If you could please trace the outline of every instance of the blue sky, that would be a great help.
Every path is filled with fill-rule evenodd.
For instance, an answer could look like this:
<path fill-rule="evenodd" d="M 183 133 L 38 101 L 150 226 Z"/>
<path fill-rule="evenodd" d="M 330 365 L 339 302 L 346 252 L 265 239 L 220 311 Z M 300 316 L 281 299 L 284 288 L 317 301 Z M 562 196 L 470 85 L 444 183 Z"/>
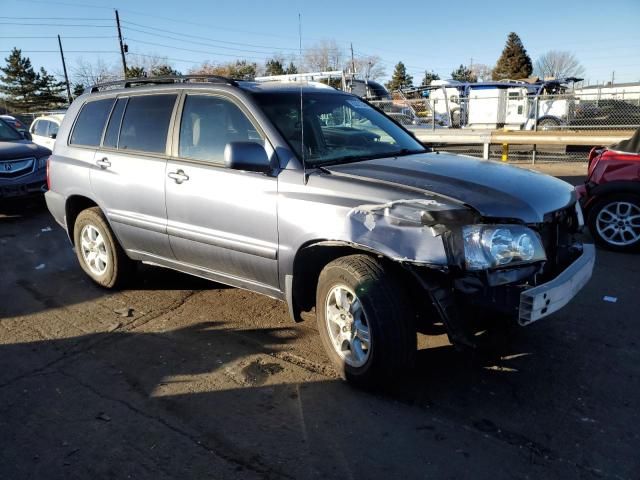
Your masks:
<path fill-rule="evenodd" d="M 614 70 L 616 82 L 640 81 L 640 0 L 610 0 L 606 3 L 587 0 L 544 2 L 485 1 L 481 2 L 383 2 L 376 0 L 354 2 L 326 0 L 302 1 L 266 1 L 244 0 L 238 2 L 207 0 L 0 0 L 0 53 L 4 59 L 13 46 L 20 47 L 36 67 L 43 66 L 53 73 L 62 72 L 55 35 L 62 35 L 68 65 L 72 72 L 78 57 L 93 62 L 99 57 L 109 64 L 118 64 L 119 58 L 113 9 L 119 8 L 125 39 L 132 53 L 168 57 L 172 65 L 183 72 L 207 59 L 215 63 L 241 58 L 259 62 L 278 53 L 298 52 L 298 13 L 302 19 L 303 48 L 325 39 L 332 39 L 347 50 L 352 41 L 356 55 L 379 55 L 389 76 L 398 60 L 402 60 L 418 83 L 425 69 L 433 70 L 445 79 L 459 64 L 480 63 L 493 65 L 499 56 L 509 31 L 517 31 L 533 60 L 550 49 L 572 51 L 586 68 L 585 77 L 591 84 L 610 80 Z"/>

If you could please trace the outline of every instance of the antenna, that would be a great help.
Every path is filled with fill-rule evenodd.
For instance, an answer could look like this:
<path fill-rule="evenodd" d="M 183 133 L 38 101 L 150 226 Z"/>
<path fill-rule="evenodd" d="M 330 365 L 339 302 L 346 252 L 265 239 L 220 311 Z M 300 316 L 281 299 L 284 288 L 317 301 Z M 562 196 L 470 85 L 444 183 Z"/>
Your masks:
<path fill-rule="evenodd" d="M 303 85 L 301 81 L 300 86 L 300 111 L 301 133 L 301 150 L 303 170 L 303 174 L 306 182 L 306 165 L 305 158 L 304 135 L 304 126 L 303 103 Z M 299 63 L 302 68 L 302 34 L 301 13 L 298 14 L 299 26 Z"/>

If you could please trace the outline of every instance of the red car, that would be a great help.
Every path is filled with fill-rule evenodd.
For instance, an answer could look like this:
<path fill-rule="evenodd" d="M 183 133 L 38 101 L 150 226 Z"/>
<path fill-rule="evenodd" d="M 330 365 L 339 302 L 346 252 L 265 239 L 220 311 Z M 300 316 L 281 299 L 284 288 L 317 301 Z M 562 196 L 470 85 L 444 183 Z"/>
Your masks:
<path fill-rule="evenodd" d="M 589 155 L 588 176 L 584 184 L 576 187 L 587 223 L 596 244 L 611 250 L 628 252 L 640 250 L 640 128 L 632 137 L 617 144 L 606 148 L 598 147 L 592 149 Z"/>

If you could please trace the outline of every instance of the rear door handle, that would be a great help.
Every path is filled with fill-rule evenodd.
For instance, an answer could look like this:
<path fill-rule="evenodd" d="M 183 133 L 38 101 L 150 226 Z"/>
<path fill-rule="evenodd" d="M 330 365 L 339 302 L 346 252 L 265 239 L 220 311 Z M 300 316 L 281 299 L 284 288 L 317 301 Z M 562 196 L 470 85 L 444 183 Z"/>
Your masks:
<path fill-rule="evenodd" d="M 189 180 L 189 176 L 185 174 L 183 170 L 180 169 L 175 172 L 172 172 L 168 173 L 168 177 L 172 179 L 178 184 L 180 184 L 185 181 Z"/>
<path fill-rule="evenodd" d="M 105 157 L 96 161 L 96 164 L 103 169 L 105 169 L 111 166 L 111 162 L 108 160 L 109 159 Z"/>

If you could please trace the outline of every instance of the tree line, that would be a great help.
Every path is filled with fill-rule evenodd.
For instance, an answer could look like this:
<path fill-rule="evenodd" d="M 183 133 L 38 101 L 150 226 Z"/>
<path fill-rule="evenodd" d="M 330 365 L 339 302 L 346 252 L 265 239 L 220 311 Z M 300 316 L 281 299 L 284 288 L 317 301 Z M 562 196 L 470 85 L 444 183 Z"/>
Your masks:
<path fill-rule="evenodd" d="M 374 55 L 350 55 L 333 40 L 323 40 L 305 49 L 301 57 L 287 57 L 275 55 L 261 64 L 240 59 L 224 63 L 206 61 L 187 70 L 187 74 L 217 75 L 240 79 L 251 79 L 262 75 L 267 76 L 319 71 L 344 71 L 354 73 L 363 78 L 375 80 L 385 76 L 385 69 L 381 57 Z M 68 101 L 65 84 L 42 68 L 36 71 L 28 57 L 24 57 L 21 50 L 16 47 L 5 60 L 5 66 L 0 68 L 0 110 L 16 113 L 29 113 L 65 107 Z M 127 57 L 128 67 L 125 73 L 119 64 L 108 64 L 99 58 L 91 62 L 79 58 L 71 69 L 73 81 L 71 87 L 73 97 L 80 95 L 88 86 L 122 78 L 124 72 L 126 78 L 170 76 L 182 74 L 174 69 L 166 57 L 151 55 L 131 55 Z M 518 34 L 511 32 L 502 53 L 493 68 L 481 64 L 467 65 L 462 64 L 450 73 L 452 79 L 465 82 L 527 78 L 535 71 L 531 60 Z M 551 51 L 539 58 L 536 64 L 536 72 L 540 77 L 580 75 L 584 69 L 570 52 Z M 390 91 L 414 87 L 414 81 L 401 60 L 396 64 L 390 80 L 386 85 Z M 436 72 L 426 70 L 419 86 L 425 86 L 441 78 Z"/>
<path fill-rule="evenodd" d="M 451 79 L 463 82 L 472 82 L 494 80 L 515 80 L 529 78 L 534 72 L 534 66 L 520 38 L 515 32 L 511 32 L 508 36 L 504 49 L 493 68 L 483 64 L 461 65 L 451 72 Z M 537 61 L 535 67 L 535 73 L 542 78 L 552 77 L 557 78 L 582 75 L 585 71 L 574 55 L 569 52 L 552 50 L 541 56 Z M 409 74 L 403 62 L 399 62 L 395 67 L 391 79 L 386 85 L 390 91 L 414 87 L 413 76 Z M 426 86 L 435 80 L 440 80 L 440 76 L 432 71 L 426 71 L 419 86 Z"/>

